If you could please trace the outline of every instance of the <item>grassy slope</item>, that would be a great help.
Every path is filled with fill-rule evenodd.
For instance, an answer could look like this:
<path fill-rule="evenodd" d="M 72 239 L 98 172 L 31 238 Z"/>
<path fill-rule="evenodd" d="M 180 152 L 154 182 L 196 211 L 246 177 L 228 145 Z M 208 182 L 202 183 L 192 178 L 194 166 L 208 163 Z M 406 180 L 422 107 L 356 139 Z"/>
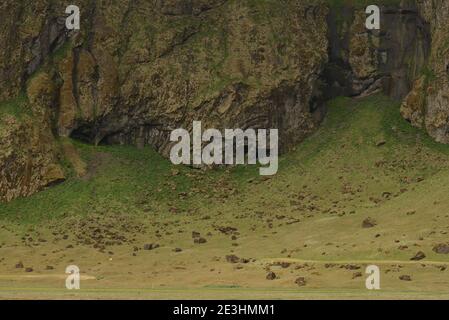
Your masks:
<path fill-rule="evenodd" d="M 178 288 L 187 297 L 197 287 L 206 290 L 221 290 L 217 297 L 238 295 L 245 297 L 265 296 L 267 287 L 274 297 L 310 295 L 331 296 L 337 294 L 362 295 L 367 293 L 364 289 L 364 277 L 353 278 L 355 272 L 364 272 L 363 266 L 369 263 L 380 264 L 382 271 L 382 285 L 386 297 L 441 296 L 449 284 L 446 271 L 441 271 L 449 259 L 432 251 L 433 244 L 447 241 L 449 209 L 449 147 L 434 143 L 420 131 L 411 127 L 400 117 L 397 104 L 383 97 L 378 96 L 358 101 L 341 98 L 330 103 L 329 114 L 322 127 L 294 151 L 281 158 L 279 175 L 267 180 L 260 178 L 256 167 L 241 167 L 204 172 L 182 167 L 175 167 L 149 149 L 139 150 L 129 147 L 106 146 L 94 147 L 76 143 L 78 149 L 91 166 L 89 179 L 73 179 L 26 199 L 20 199 L 0 207 L 4 231 L 0 235 L 0 295 L 23 294 L 17 287 L 44 287 L 58 290 L 64 284 L 58 277 L 69 263 L 75 263 L 96 280 L 85 281 L 86 295 L 134 296 L 145 291 L 127 291 L 122 288 Z M 19 260 L 34 269 L 33 278 L 24 278 L 24 271 L 13 267 Z M 230 264 L 224 257 L 230 253 L 252 260 L 248 263 Z M 378 226 L 364 230 L 360 223 L 369 216 L 377 220 Z M 114 240 L 118 234 L 127 238 L 120 244 L 105 244 L 97 235 Z M 198 245 L 192 242 L 192 231 L 200 232 L 208 243 Z M 410 262 L 410 258 L 418 251 L 425 251 L 426 259 L 422 262 Z M 217 229 L 224 226 L 237 228 L 233 239 Z M 298 289 L 294 282 L 297 276 L 305 276 L 308 283 L 305 288 Z M 162 247 L 150 251 L 140 250 L 144 243 L 158 243 Z M 272 281 L 264 280 L 268 269 L 275 271 L 279 279 Z M 397 279 L 402 274 L 412 275 L 413 281 L 407 282 Z M 274 266 L 280 261 L 293 263 L 288 269 Z M 344 267 L 348 262 L 361 269 L 349 270 Z M 45 271 L 46 265 L 53 265 L 55 270 Z M 146 295 L 153 297 L 159 293 L 151 291 Z M 172 252 L 178 246 L 183 252 Z"/>

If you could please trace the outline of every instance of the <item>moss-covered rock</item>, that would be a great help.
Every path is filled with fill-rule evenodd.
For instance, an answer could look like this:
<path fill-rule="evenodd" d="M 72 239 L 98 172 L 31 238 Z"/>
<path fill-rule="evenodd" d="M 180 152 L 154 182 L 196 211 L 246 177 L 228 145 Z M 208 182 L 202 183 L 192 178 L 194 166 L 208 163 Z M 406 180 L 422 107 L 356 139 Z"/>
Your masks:
<path fill-rule="evenodd" d="M 65 176 L 62 168 L 59 164 L 58 150 L 59 148 L 48 126 L 39 122 L 27 115 L 20 118 L 7 114 L 3 114 L 0 123 L 0 201 L 8 201 L 20 196 L 28 196 L 45 187 L 64 180 Z"/>
<path fill-rule="evenodd" d="M 449 143 L 449 67 L 449 26 L 447 22 L 449 15 L 449 3 L 446 1 L 424 1 L 420 0 L 418 2 L 422 16 L 428 21 L 431 27 L 431 37 L 432 35 L 431 52 L 427 68 L 423 72 L 428 84 L 426 92 L 426 96 L 423 116 L 425 129 L 436 140 L 443 143 Z"/>
<path fill-rule="evenodd" d="M 18 195 L 27 195 L 47 184 L 43 162 L 47 165 L 47 177 L 61 178 L 52 163 L 58 153 L 51 147 L 57 137 L 51 134 L 75 137 L 94 143 L 104 142 L 151 145 L 164 155 L 168 155 L 170 147 L 169 131 L 180 126 L 189 129 L 194 120 L 201 120 L 204 127 L 227 128 L 280 128 L 281 146 L 285 150 L 302 139 L 316 128 L 322 116 L 315 115 L 319 76 L 327 60 L 327 7 L 323 1 L 304 2 L 300 1 L 206 0 L 183 1 L 179 0 L 149 2 L 119 1 L 78 1 L 82 18 L 80 31 L 68 32 L 64 27 L 65 6 L 50 0 L 37 0 L 30 6 L 10 0 L 1 3 L 2 18 L 7 22 L 0 35 L 0 40 L 5 47 L 0 54 L 0 100 L 14 98 L 23 89 L 29 95 L 29 105 L 32 115 L 44 123 L 38 131 L 33 122 L 16 120 L 7 130 L 9 154 L 24 153 L 32 139 L 34 152 L 46 150 L 45 160 L 25 166 L 27 156 L 8 158 L 14 175 L 10 177 L 0 193 L 5 198 L 10 199 Z M 33 178 L 22 178 L 22 172 L 29 172 Z M 41 141 L 36 138 L 40 135 L 46 137 Z M 40 176 L 42 182 L 32 182 Z M 15 58 L 12 64 L 4 62 Z M 14 138 L 18 130 L 24 131 Z"/>

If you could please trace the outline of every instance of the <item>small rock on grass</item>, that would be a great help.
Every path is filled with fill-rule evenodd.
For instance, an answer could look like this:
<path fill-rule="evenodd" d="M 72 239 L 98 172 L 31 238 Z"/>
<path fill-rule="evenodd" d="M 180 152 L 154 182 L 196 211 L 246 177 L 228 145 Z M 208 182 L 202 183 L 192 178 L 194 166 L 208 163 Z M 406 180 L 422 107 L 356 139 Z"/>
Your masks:
<path fill-rule="evenodd" d="M 411 276 L 407 275 L 402 275 L 398 277 L 400 278 L 399 279 L 403 281 L 409 281 L 413 280 L 411 278 Z"/>
<path fill-rule="evenodd" d="M 269 280 L 275 280 L 276 278 L 276 274 L 273 272 L 271 271 L 267 274 L 266 279 Z"/>
<path fill-rule="evenodd" d="M 369 217 L 365 219 L 362 223 L 362 227 L 365 228 L 371 228 L 377 225 L 376 219 L 375 221 L 373 218 Z"/>
<path fill-rule="evenodd" d="M 143 248 L 145 250 L 151 250 L 155 249 L 159 247 L 159 244 L 151 243 L 153 244 L 145 244 Z"/>
<path fill-rule="evenodd" d="M 434 246 L 433 251 L 437 253 L 438 254 L 449 254 L 449 246 L 448 244 L 444 244 L 440 243 L 442 244 L 436 244 L 438 245 Z"/>
<path fill-rule="evenodd" d="M 200 237 L 201 238 L 195 238 L 194 241 L 195 244 L 203 244 L 207 242 L 208 241 L 204 238 Z"/>
<path fill-rule="evenodd" d="M 425 252 L 420 251 L 418 252 L 417 252 L 415 256 L 410 259 L 410 260 L 414 261 L 418 261 L 423 259 L 427 256 L 423 253 Z"/>
<path fill-rule="evenodd" d="M 301 286 L 305 286 L 307 283 L 304 277 L 298 277 L 295 281 L 296 284 L 301 287 Z"/>
<path fill-rule="evenodd" d="M 230 263 L 238 263 L 240 260 L 240 258 L 235 255 L 227 255 L 226 257 L 226 261 Z"/>
<path fill-rule="evenodd" d="M 195 231 L 192 231 L 192 238 L 199 238 L 200 237 L 200 233 Z"/>

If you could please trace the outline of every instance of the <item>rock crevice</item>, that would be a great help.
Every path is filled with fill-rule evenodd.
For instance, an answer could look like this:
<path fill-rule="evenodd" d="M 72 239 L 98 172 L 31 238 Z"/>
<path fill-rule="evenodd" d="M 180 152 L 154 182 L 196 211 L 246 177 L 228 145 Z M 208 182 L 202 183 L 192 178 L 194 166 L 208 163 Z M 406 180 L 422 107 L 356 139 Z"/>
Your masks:
<path fill-rule="evenodd" d="M 382 6 L 381 30 L 367 30 L 365 26 L 366 15 L 364 10 L 350 5 L 331 9 L 328 17 L 329 61 L 322 76 L 328 86 L 325 90 L 328 98 L 340 95 L 356 97 L 382 92 L 397 100 L 402 100 L 409 92 L 413 82 L 426 64 L 429 55 L 430 41 L 430 33 L 429 26 L 419 14 L 417 6 L 412 4 L 404 4 L 396 6 Z"/>

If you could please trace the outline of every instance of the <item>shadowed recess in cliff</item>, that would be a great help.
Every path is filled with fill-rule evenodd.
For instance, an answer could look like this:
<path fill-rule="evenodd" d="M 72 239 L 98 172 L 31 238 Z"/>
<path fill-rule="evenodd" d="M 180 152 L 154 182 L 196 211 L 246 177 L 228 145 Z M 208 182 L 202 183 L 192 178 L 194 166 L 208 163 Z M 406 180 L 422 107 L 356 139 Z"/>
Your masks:
<path fill-rule="evenodd" d="M 325 91 L 327 99 L 340 95 L 347 96 L 364 96 L 378 92 L 382 92 L 397 100 L 403 99 L 409 92 L 413 82 L 422 71 L 427 61 L 431 41 L 429 26 L 420 15 L 416 4 L 403 2 L 399 4 L 385 5 L 381 7 L 381 30 L 368 30 L 365 25 L 366 15 L 363 8 L 350 4 L 331 7 L 328 17 L 329 61 L 323 73 L 323 79 L 328 85 Z"/>

